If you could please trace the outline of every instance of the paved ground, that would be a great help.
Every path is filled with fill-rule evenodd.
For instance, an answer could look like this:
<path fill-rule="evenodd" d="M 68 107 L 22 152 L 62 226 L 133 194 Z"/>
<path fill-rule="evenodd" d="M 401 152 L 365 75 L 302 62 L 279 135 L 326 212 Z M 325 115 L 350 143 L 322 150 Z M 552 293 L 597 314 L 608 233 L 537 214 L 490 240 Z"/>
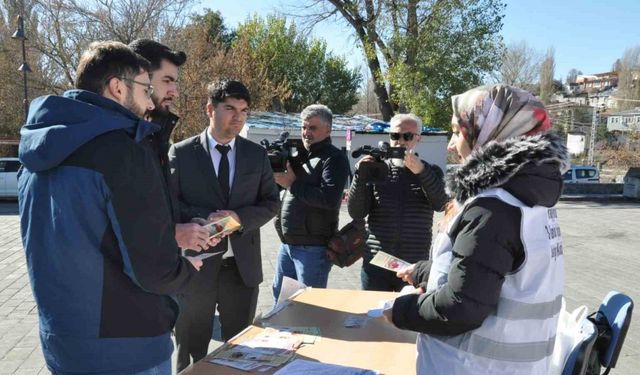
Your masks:
<path fill-rule="evenodd" d="M 601 299 L 610 289 L 620 290 L 630 295 L 636 302 L 640 301 L 640 238 L 638 227 L 640 220 L 640 203 L 590 202 L 565 202 L 558 204 L 564 244 L 567 276 L 566 281 L 566 296 L 570 310 L 584 303 L 592 310 L 598 306 Z M 0 202 L 0 374 L 47 374 L 38 339 L 37 314 L 31 293 L 21 242 L 16 203 Z M 259 312 L 267 312 L 271 306 L 271 283 L 278 240 L 272 225 L 267 225 L 263 231 L 263 266 L 265 273 L 265 281 L 261 286 L 259 305 Z M 637 374 L 640 367 L 640 322 L 637 317 L 632 324 L 618 366 L 612 374 Z M 347 269 L 332 269 L 329 280 L 329 287 L 359 289 L 359 263 Z M 343 222 L 346 222 L 346 213 L 342 212 Z"/>

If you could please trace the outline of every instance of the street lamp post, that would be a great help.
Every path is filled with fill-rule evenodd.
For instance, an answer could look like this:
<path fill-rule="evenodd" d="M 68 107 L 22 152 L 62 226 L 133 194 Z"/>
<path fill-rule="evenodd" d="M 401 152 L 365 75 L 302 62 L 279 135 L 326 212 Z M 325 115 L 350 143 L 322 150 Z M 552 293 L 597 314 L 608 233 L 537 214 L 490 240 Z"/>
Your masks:
<path fill-rule="evenodd" d="M 23 73 L 23 82 L 24 98 L 23 102 L 24 106 L 24 115 L 25 123 L 27 118 L 29 105 L 28 100 L 27 77 L 27 73 L 32 72 L 26 60 L 26 55 L 25 42 L 27 39 L 24 29 L 24 20 L 21 14 L 18 18 L 18 28 L 14 34 L 12 35 L 12 39 L 20 40 L 22 49 L 22 63 L 18 70 Z"/>

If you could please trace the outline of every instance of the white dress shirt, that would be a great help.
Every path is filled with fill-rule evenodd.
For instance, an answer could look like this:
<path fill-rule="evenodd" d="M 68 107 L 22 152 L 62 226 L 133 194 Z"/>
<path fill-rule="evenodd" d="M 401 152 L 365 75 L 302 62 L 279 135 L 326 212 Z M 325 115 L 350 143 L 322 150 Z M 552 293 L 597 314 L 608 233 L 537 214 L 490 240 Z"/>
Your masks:
<path fill-rule="evenodd" d="M 218 175 L 219 166 L 222 154 L 216 149 L 216 145 L 221 144 L 214 139 L 210 133 L 208 129 L 206 133 L 210 155 L 212 160 L 216 175 Z M 231 148 L 227 155 L 229 163 L 229 188 L 232 188 L 235 172 L 236 151 L 235 144 L 235 138 L 224 146 L 230 146 Z M 228 241 L 228 250 L 224 253 L 222 257 L 223 259 L 235 256 L 234 255 L 230 241 Z"/>

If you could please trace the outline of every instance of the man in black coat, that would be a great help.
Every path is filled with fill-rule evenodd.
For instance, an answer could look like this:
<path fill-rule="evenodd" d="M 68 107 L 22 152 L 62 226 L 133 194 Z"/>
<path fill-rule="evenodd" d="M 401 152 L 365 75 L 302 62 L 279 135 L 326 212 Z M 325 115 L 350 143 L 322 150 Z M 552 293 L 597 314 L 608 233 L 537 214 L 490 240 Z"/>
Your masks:
<path fill-rule="evenodd" d="M 328 241 L 337 232 L 339 212 L 344 189 L 350 170 L 347 158 L 341 150 L 331 144 L 332 113 L 329 108 L 323 105 L 315 104 L 304 109 L 301 114 L 302 125 L 301 134 L 304 148 L 309 152 L 305 160 L 288 165 L 286 173 L 276 173 L 275 178 L 277 183 L 285 189 L 282 199 L 282 205 L 276 220 L 276 228 L 282 243 L 278 256 L 273 285 L 274 298 L 277 302 L 284 276 L 296 279 L 308 286 L 325 288 L 332 264 L 326 254 Z"/>
<path fill-rule="evenodd" d="M 363 157 L 356 165 L 356 172 L 349 193 L 348 209 L 351 217 L 358 220 L 367 217 L 368 236 L 361 274 L 362 289 L 366 290 L 389 291 L 399 291 L 406 284 L 392 272 L 370 264 L 370 260 L 380 250 L 412 263 L 428 259 L 432 235 L 433 213 L 442 211 L 447 201 L 444 187 L 442 170 L 419 159 L 414 150 L 420 140 L 422 127 L 421 120 L 413 114 L 398 114 L 391 119 L 390 142 L 392 147 L 405 146 L 406 152 L 403 163 L 397 164 L 391 160 L 382 161 L 388 164 L 388 176 L 384 182 L 369 183 L 362 180 L 362 170 L 377 162 L 369 155 Z"/>
<path fill-rule="evenodd" d="M 149 73 L 153 90 L 151 98 L 155 107 L 152 111 L 148 111 L 145 117 L 147 120 L 160 125 L 160 129 L 148 137 L 149 144 L 157 156 L 160 163 L 165 181 L 168 185 L 169 176 L 168 153 L 171 134 L 177 124 L 179 117 L 171 111 L 171 106 L 179 94 L 178 79 L 179 69 L 186 61 L 186 54 L 182 51 L 176 51 L 161 43 L 148 39 L 137 39 L 129 44 L 129 47 L 149 61 L 151 68 Z M 215 243 L 208 242 L 207 231 L 202 226 L 196 223 L 180 223 L 178 205 L 170 191 L 166 191 L 166 196 L 172 210 L 173 217 L 175 222 L 176 241 L 181 248 L 206 249 Z"/>
<path fill-rule="evenodd" d="M 209 99 L 206 110 L 210 122 L 208 128 L 202 133 L 172 146 L 169 152 L 171 175 L 171 188 L 176 192 L 180 205 L 180 215 L 183 222 L 205 219 L 210 222 L 229 216 L 242 225 L 239 229 L 228 235 L 217 245 L 206 252 L 214 255 L 206 259 L 194 287 L 180 296 L 182 310 L 176 326 L 176 340 L 178 348 L 177 371 L 187 368 L 191 358 L 196 362 L 206 355 L 211 336 L 216 305 L 219 312 L 223 340 L 227 340 L 234 336 L 251 323 L 256 311 L 259 286 L 263 279 L 261 266 L 260 227 L 266 223 L 276 214 L 279 204 L 278 192 L 264 147 L 238 136 L 244 125 L 249 111 L 250 101 L 249 90 L 239 81 L 219 81 L 210 85 L 208 91 Z"/>

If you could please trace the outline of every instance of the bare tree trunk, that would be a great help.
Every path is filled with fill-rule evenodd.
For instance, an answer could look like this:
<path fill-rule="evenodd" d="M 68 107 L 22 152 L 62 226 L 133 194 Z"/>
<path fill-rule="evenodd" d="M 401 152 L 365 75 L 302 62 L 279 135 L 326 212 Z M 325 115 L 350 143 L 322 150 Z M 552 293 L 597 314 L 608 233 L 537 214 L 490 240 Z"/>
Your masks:
<path fill-rule="evenodd" d="M 541 66 L 540 77 L 540 98 L 544 104 L 548 104 L 553 93 L 555 68 L 554 51 L 553 46 L 547 50 L 545 58 Z"/>
<path fill-rule="evenodd" d="M 407 49 L 406 64 L 411 67 L 415 66 L 417 51 L 417 45 L 419 34 L 417 11 L 418 0 L 409 0 L 407 6 L 407 35 L 410 36 L 411 40 Z"/>
<path fill-rule="evenodd" d="M 384 121 L 390 121 L 390 120 L 394 113 L 392 106 L 389 100 L 389 94 L 385 86 L 384 81 L 382 78 L 382 72 L 378 58 L 374 54 L 374 58 L 367 58 L 367 62 L 369 69 L 374 77 L 373 81 L 374 87 L 374 91 L 376 95 L 378 103 L 378 106 Z"/>
<path fill-rule="evenodd" d="M 339 0 L 329 0 L 341 14 L 344 18 L 354 29 L 358 38 L 363 46 L 368 67 L 373 77 L 374 87 L 378 102 L 378 106 L 384 121 L 389 121 L 393 115 L 394 111 L 390 102 L 390 97 L 385 85 L 380 61 L 377 55 L 377 50 L 376 43 L 382 43 L 375 30 L 375 16 L 376 12 L 372 0 L 365 0 L 367 16 L 365 20 L 355 7 L 349 1 Z"/>

